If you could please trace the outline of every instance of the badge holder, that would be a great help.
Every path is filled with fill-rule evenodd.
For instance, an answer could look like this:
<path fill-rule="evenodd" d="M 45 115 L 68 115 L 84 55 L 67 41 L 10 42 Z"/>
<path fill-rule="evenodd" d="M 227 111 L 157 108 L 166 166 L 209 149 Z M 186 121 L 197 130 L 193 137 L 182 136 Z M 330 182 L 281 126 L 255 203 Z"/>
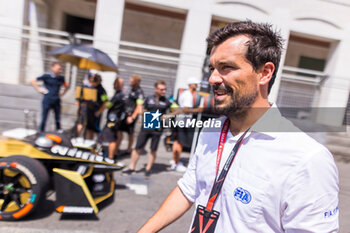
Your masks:
<path fill-rule="evenodd" d="M 209 198 L 208 202 L 206 207 L 199 205 L 197 207 L 195 218 L 191 229 L 191 233 L 214 233 L 218 218 L 219 218 L 220 214 L 218 211 L 213 210 L 213 207 L 218 195 L 220 194 L 221 189 L 226 177 L 228 172 L 239 149 L 242 144 L 244 138 L 249 129 L 244 132 L 244 133 L 238 140 L 230 154 L 219 176 L 218 175 L 218 171 L 224 144 L 226 139 L 227 134 L 229 127 L 229 122 L 230 121 L 226 120 L 223 126 L 219 141 L 219 145 L 217 155 L 217 161 L 216 174 L 214 182 Z"/>
<path fill-rule="evenodd" d="M 206 210 L 204 206 L 200 205 L 199 204 L 196 211 L 196 215 L 193 224 L 191 228 L 191 233 L 214 233 L 214 232 L 220 213 L 216 211 L 210 211 Z"/>

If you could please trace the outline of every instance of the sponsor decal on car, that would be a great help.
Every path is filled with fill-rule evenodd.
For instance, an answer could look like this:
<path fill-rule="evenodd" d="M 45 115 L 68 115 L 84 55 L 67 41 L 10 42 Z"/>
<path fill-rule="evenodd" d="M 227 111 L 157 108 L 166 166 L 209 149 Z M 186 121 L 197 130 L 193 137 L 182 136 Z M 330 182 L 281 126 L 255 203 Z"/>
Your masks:
<path fill-rule="evenodd" d="M 115 162 L 113 159 L 105 158 L 102 156 L 93 154 L 93 153 L 86 151 L 79 150 L 76 148 L 71 148 L 59 145 L 55 145 L 51 147 L 50 151 L 51 153 L 56 155 L 65 156 L 82 159 L 92 161 L 102 162 L 106 162 L 111 164 L 115 164 Z"/>
<path fill-rule="evenodd" d="M 93 209 L 92 207 L 88 207 L 72 206 L 60 206 L 56 208 L 57 211 L 61 213 L 74 213 L 87 214 L 91 214 L 93 213 Z"/>

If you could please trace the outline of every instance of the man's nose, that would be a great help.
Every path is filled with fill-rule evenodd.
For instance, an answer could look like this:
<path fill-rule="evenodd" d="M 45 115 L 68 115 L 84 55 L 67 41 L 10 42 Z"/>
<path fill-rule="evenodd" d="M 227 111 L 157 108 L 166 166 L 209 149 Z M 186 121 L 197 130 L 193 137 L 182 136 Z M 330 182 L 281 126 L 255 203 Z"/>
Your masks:
<path fill-rule="evenodd" d="M 209 81 L 210 85 L 214 85 L 220 83 L 222 83 L 223 80 L 219 72 L 215 69 L 214 69 L 211 74 L 209 78 Z"/>

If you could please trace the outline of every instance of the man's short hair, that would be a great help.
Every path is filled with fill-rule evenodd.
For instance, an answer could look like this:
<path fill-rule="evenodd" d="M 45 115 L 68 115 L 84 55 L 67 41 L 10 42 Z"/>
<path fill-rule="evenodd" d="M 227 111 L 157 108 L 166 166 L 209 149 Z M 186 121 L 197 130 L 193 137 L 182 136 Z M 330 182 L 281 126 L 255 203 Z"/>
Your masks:
<path fill-rule="evenodd" d="M 219 29 L 211 34 L 207 39 L 209 50 L 210 52 L 213 47 L 218 45 L 230 38 L 239 35 L 245 35 L 251 38 L 247 43 L 247 51 L 245 55 L 246 59 L 250 62 L 256 72 L 262 65 L 268 62 L 272 62 L 275 66 L 274 72 L 268 86 L 268 92 L 269 94 L 275 80 L 279 64 L 283 46 L 283 40 L 279 32 L 274 31 L 271 24 L 263 23 L 255 23 L 251 21 L 244 21 L 240 22 L 231 23 Z"/>
<path fill-rule="evenodd" d="M 158 85 L 165 85 L 166 87 L 166 82 L 162 80 L 157 80 L 154 85 L 154 87 L 156 87 L 157 89 Z"/>
<path fill-rule="evenodd" d="M 130 77 L 134 79 L 134 81 L 138 83 L 139 85 L 141 82 L 142 77 L 141 76 L 137 74 L 134 74 Z"/>
<path fill-rule="evenodd" d="M 56 61 L 51 63 L 51 67 L 56 66 L 54 65 L 58 65 L 62 66 L 60 62 Z"/>
<path fill-rule="evenodd" d="M 102 82 L 102 78 L 100 74 L 96 73 L 93 77 L 93 82 L 101 83 Z"/>

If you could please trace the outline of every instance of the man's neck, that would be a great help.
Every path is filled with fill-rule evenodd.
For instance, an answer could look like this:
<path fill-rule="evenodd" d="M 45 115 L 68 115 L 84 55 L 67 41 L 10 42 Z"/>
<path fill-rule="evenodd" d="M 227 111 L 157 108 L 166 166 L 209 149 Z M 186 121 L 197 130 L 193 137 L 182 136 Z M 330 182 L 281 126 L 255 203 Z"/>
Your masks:
<path fill-rule="evenodd" d="M 51 71 L 51 75 L 54 77 L 58 77 L 59 75 L 60 74 L 56 74 L 52 72 Z"/>
<path fill-rule="evenodd" d="M 162 96 L 158 94 L 155 93 L 155 95 L 156 99 L 160 99 Z"/>
<path fill-rule="evenodd" d="M 241 114 L 237 114 L 232 116 L 228 116 L 228 117 L 230 121 L 230 132 L 231 130 L 232 135 L 236 135 L 247 130 L 248 129 L 271 107 L 269 103 L 267 101 L 266 103 L 249 107 L 249 109 Z"/>

